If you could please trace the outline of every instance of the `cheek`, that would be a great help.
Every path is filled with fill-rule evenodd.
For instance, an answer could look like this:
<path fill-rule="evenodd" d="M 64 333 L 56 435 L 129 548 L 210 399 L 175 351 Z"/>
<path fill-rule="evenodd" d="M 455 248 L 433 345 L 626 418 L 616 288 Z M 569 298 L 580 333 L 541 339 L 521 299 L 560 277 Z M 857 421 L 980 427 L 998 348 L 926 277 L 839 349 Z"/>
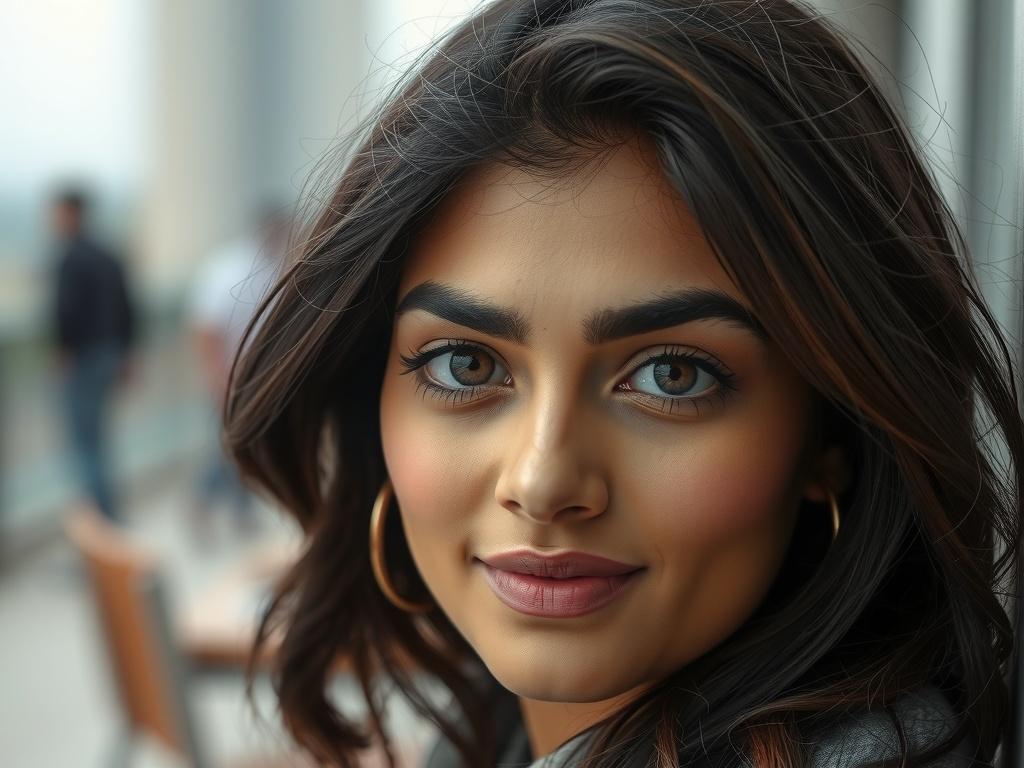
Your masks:
<path fill-rule="evenodd" d="M 400 433 L 385 441 L 385 461 L 399 507 L 403 512 L 403 516 L 436 516 L 441 509 L 433 509 L 433 503 L 447 484 L 446 468 L 436 452 L 428 450 L 414 424 L 404 421 Z"/>
<path fill-rule="evenodd" d="M 750 550 L 763 550 L 770 560 L 785 546 L 800 495 L 800 472 L 805 423 L 799 403 L 784 408 L 776 398 L 769 409 L 745 408 L 718 423 L 694 428 L 682 444 L 662 446 L 656 457 L 639 445 L 631 454 L 634 462 L 646 462 L 646 467 L 637 464 L 630 474 L 643 480 L 634 487 L 633 494 L 649 528 L 646 539 L 658 543 L 661 557 L 677 563 L 683 552 L 692 563 L 711 558 L 724 549 L 741 545 Z"/>
<path fill-rule="evenodd" d="M 460 446 L 458 432 L 440 429 L 438 420 L 414 398 L 399 390 L 400 385 L 388 384 L 382 389 L 381 408 L 381 437 L 386 468 L 394 490 L 395 502 L 399 510 L 410 548 L 418 564 L 421 560 L 420 553 L 449 541 L 457 542 L 464 528 L 465 510 L 470 510 L 465 450 Z"/>
<path fill-rule="evenodd" d="M 395 495 L 403 515 L 438 497 L 438 492 L 444 485 L 445 467 L 443 446 L 431 441 L 425 430 L 427 426 L 413 409 L 403 407 L 399 396 L 388 396 L 386 391 L 381 400 L 381 431 L 382 445 L 387 472 L 395 491 Z"/>
<path fill-rule="evenodd" d="M 657 614 L 678 617 L 666 634 L 652 628 L 651 638 L 670 669 L 686 663 L 718 644 L 736 630 L 756 608 L 775 579 L 785 555 L 798 508 L 800 462 L 805 427 L 798 410 L 787 410 L 776 398 L 767 409 L 741 409 L 716 422 L 692 426 L 654 449 L 651 440 L 622 456 L 629 461 L 628 506 L 636 510 L 629 534 L 646 542 L 653 570 L 652 598 L 659 606 Z"/>

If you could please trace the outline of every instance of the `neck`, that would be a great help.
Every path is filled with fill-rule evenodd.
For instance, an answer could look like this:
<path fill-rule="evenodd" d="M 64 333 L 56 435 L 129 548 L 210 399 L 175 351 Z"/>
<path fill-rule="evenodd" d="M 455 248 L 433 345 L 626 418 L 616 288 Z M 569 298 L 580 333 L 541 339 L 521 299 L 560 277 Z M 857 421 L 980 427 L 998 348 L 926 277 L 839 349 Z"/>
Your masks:
<path fill-rule="evenodd" d="M 518 697 L 519 704 L 534 760 L 549 754 L 578 734 L 621 709 L 642 692 L 647 686 L 642 686 L 612 698 L 595 702 L 554 702 Z"/>

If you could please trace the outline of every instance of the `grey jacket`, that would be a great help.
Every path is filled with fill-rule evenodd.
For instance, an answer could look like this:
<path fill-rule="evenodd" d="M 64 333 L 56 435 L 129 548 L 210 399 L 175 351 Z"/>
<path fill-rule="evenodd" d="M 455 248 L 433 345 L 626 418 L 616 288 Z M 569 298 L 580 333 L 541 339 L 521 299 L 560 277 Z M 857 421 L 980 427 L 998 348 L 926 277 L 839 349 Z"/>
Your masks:
<path fill-rule="evenodd" d="M 824 732 L 808 748 L 810 768 L 856 768 L 871 761 L 899 756 L 899 738 L 890 718 L 885 713 L 871 712 L 853 716 Z M 956 723 L 955 713 L 944 695 L 935 686 L 927 686 L 896 701 L 893 706 L 902 723 L 911 748 L 918 751 L 939 741 L 952 731 Z M 586 733 L 570 740 L 549 755 L 533 760 L 525 729 L 516 712 L 499 713 L 499 723 L 506 722 L 505 730 L 499 734 L 500 757 L 496 768 L 571 768 L 570 755 Z M 438 739 L 429 754 L 423 768 L 461 768 L 458 753 L 447 739 Z M 928 763 L 929 768 L 966 768 L 979 765 L 972 760 L 975 745 L 965 740 L 951 753 Z"/>

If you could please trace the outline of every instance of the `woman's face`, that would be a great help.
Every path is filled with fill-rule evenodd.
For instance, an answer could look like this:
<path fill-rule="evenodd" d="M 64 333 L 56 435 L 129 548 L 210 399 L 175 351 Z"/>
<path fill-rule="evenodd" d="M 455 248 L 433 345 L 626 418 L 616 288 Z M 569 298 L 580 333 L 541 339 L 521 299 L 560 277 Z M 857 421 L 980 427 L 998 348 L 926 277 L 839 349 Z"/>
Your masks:
<path fill-rule="evenodd" d="M 749 303 L 720 268 L 693 218 L 654 167 L 653 150 L 642 140 L 619 147 L 585 177 L 556 185 L 497 164 L 479 170 L 448 198 L 418 239 L 404 267 L 379 413 L 385 458 L 410 551 L 433 597 L 501 684 L 525 698 L 567 702 L 598 702 L 658 681 L 730 636 L 759 605 L 781 565 L 802 495 L 810 493 L 809 441 L 815 410 L 811 389 L 743 314 Z"/>

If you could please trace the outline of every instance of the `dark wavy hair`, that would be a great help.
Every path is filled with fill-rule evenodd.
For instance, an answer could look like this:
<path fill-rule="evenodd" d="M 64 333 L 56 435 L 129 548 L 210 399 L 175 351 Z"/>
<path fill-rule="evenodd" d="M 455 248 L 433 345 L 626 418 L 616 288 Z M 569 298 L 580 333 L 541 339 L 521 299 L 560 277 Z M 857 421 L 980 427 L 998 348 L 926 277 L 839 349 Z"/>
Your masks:
<path fill-rule="evenodd" d="M 386 476 L 379 430 L 379 397 L 402 261 L 429 215 L 469 170 L 494 161 L 561 178 L 619 141 L 624 126 L 652 140 L 664 175 L 696 216 L 720 263 L 749 301 L 770 336 L 822 400 L 829 439 L 844 445 L 854 480 L 840 498 L 844 522 L 835 543 L 810 514 L 798 525 L 781 571 L 757 612 L 730 637 L 597 726 L 587 765 L 610 768 L 641 745 L 657 766 L 802 766 L 806 736 L 856 709 L 891 709 L 895 699 L 929 682 L 944 691 L 960 719 L 949 738 L 902 764 L 913 767 L 971 737 L 985 762 L 1008 737 L 1014 629 L 1000 600 L 1018 570 L 1023 436 L 1012 357 L 970 270 L 965 243 L 911 137 L 847 42 L 811 10 L 787 0 L 502 0 L 484 5 L 425 53 L 342 150 L 344 166 L 293 247 L 289 266 L 254 320 L 235 365 L 224 416 L 227 445 L 246 476 L 282 504 L 306 532 L 307 545 L 263 618 L 258 644 L 279 631 L 272 675 L 284 721 L 294 738 L 320 760 L 350 767 L 369 744 L 389 745 L 383 711 L 386 680 L 454 743 L 469 767 L 495 765 L 494 703 L 507 696 L 440 609 L 417 617 L 391 606 L 375 585 L 367 551 L 371 505 Z M 348 719 L 331 703 L 326 686 L 339 654 L 350 660 L 367 697 L 367 720 Z M 387 559 L 411 599 L 427 593 L 392 514 Z M 435 702 L 415 675 L 424 672 L 451 694 L 451 702 Z"/>

